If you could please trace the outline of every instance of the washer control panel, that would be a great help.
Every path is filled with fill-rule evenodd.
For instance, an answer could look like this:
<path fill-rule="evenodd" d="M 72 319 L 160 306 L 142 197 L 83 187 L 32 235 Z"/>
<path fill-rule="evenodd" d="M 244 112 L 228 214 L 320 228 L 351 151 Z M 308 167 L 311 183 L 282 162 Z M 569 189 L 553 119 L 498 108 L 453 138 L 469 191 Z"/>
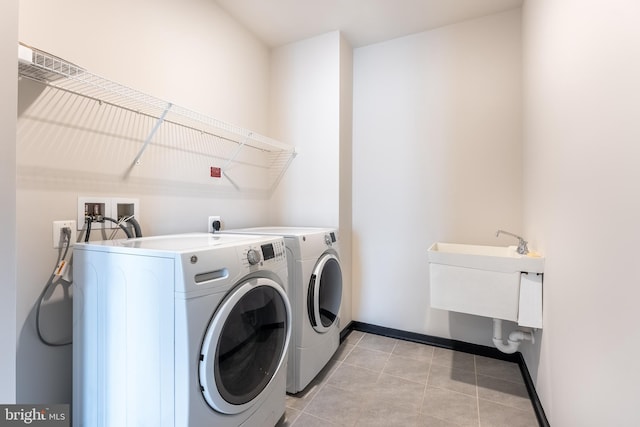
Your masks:
<path fill-rule="evenodd" d="M 286 261 L 286 256 L 284 240 L 275 240 L 272 242 L 252 245 L 243 249 L 243 263 L 250 266 L 266 264 L 274 262 Z"/>

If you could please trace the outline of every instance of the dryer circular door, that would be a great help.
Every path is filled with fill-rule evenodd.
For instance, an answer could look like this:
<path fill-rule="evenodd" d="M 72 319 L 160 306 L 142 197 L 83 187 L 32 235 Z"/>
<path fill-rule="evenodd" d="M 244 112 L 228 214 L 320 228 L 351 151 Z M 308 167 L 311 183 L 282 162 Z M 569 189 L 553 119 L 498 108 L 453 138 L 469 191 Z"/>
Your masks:
<path fill-rule="evenodd" d="M 318 332 L 323 333 L 329 330 L 338 317 L 342 296 L 342 275 L 339 260 L 333 253 L 325 253 L 316 264 L 310 279 L 307 298 L 308 312 L 309 319 L 314 329 Z"/>
<path fill-rule="evenodd" d="M 269 385 L 274 377 L 284 366 L 291 333 L 291 310 L 287 296 L 279 284 L 267 278 L 253 278 L 234 288 L 218 308 L 209 324 L 201 350 L 199 369 L 199 377 L 202 394 L 208 404 L 216 411 L 227 414 L 237 414 L 246 410 L 260 400 L 269 390 Z"/>

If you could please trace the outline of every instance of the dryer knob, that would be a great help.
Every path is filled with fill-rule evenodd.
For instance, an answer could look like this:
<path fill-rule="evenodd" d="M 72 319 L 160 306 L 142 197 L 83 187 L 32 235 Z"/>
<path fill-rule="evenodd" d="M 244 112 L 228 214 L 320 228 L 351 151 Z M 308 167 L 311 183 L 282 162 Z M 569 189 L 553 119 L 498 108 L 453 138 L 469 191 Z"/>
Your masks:
<path fill-rule="evenodd" d="M 329 234 L 325 235 L 325 241 L 326 245 L 331 246 L 332 244 L 332 240 Z"/>
<path fill-rule="evenodd" d="M 259 253 L 254 249 L 249 249 L 247 253 L 247 259 L 250 265 L 255 265 L 259 263 L 261 259 Z"/>

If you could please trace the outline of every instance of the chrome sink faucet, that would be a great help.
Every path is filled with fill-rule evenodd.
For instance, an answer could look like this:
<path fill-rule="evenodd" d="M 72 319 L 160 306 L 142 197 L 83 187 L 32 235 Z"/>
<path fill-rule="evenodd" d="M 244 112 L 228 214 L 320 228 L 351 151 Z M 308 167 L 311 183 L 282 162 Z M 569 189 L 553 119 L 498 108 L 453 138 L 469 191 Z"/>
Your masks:
<path fill-rule="evenodd" d="M 502 230 L 497 230 L 496 235 L 497 238 L 500 234 L 505 234 L 513 237 L 518 239 L 518 243 L 517 252 L 520 254 L 527 254 L 529 251 L 527 246 L 528 242 L 526 241 L 521 237 L 515 234 Z"/>

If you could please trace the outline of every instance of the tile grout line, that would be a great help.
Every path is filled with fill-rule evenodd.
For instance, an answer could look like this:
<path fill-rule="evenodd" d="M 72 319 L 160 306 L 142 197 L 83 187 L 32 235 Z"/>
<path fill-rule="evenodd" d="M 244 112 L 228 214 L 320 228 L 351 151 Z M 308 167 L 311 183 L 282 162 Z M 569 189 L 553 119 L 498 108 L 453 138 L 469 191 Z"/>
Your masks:
<path fill-rule="evenodd" d="M 419 414 L 423 414 L 422 410 L 424 406 L 426 399 L 426 395 L 429 384 L 430 377 L 433 364 L 433 359 L 435 351 L 432 349 L 431 359 L 429 363 L 429 368 L 427 373 L 427 377 L 423 391 L 423 395 L 421 405 L 419 410 Z"/>
<path fill-rule="evenodd" d="M 323 391 L 327 388 L 333 388 L 337 390 L 341 390 L 343 391 L 350 392 L 350 391 L 342 389 L 339 387 L 334 386 L 325 381 L 321 386 L 313 397 L 309 401 L 305 406 L 303 410 L 300 410 L 300 415 L 304 414 L 327 422 L 333 425 L 337 426 L 339 425 L 329 419 L 323 417 L 306 411 L 307 408 L 309 407 L 313 400 L 317 398 L 320 394 Z M 327 380 L 336 372 L 334 371 L 327 379 Z M 294 423 L 298 421 L 299 416 Z"/>
<path fill-rule="evenodd" d="M 312 414 L 307 412 L 301 411 L 301 414 L 296 419 L 293 424 L 297 423 L 301 415 L 305 415 L 310 416 L 317 419 L 328 422 L 330 424 L 336 426 L 338 426 L 339 425 L 330 420 L 322 417 L 315 414 Z"/>
<path fill-rule="evenodd" d="M 358 368 L 365 369 L 369 371 L 376 372 L 371 369 L 368 369 L 361 366 L 350 364 L 352 363 L 345 363 L 348 357 L 358 346 L 364 337 L 365 337 L 366 333 L 363 333 L 362 335 L 354 345 L 350 352 L 347 355 L 346 354 L 342 363 L 350 366 L 354 366 Z M 353 427 L 357 426 L 364 412 L 364 408 L 362 403 L 360 403 L 357 408 L 358 412 L 358 416 L 356 418 L 354 424 L 353 422 Z M 336 373 L 337 369 L 331 373 L 331 376 Z M 339 387 L 331 386 L 340 390 L 344 390 Z M 377 378 L 375 382 L 378 382 Z M 326 382 L 328 383 L 328 378 Z M 331 385 L 327 384 L 325 385 Z M 386 361 L 385 364 L 386 366 Z"/>
<path fill-rule="evenodd" d="M 387 358 L 384 365 L 381 370 L 376 380 L 376 385 L 381 378 L 387 365 L 388 364 L 392 354 L 397 344 L 397 342 L 394 342 L 394 345 L 389 354 L 388 352 Z"/>
<path fill-rule="evenodd" d="M 525 414 L 529 411 L 510 405 L 503 402 L 489 399 L 485 398 L 481 398 L 478 400 L 480 400 L 494 404 L 502 407 L 511 409 Z"/>
<path fill-rule="evenodd" d="M 476 374 L 479 376 L 488 378 L 505 382 L 512 384 L 525 386 L 524 382 L 507 379 L 503 377 L 499 377 L 494 375 L 480 374 Z"/>
<path fill-rule="evenodd" d="M 381 377 L 384 371 L 384 369 L 387 365 L 391 355 L 397 344 L 397 340 L 394 340 L 394 344 L 389 353 L 386 353 L 382 351 L 365 347 L 360 347 L 366 350 L 373 351 L 385 354 L 387 354 L 387 357 L 383 366 L 379 373 L 377 373 L 377 375 L 375 383 L 377 384 Z M 360 412 L 358 416 L 358 421 L 362 415 L 364 410 L 362 405 L 358 408 Z M 365 335 L 363 335 L 360 341 L 364 338 Z M 370 370 L 371 372 L 375 372 L 376 371 Z M 365 369 L 367 368 L 362 368 Z"/>

